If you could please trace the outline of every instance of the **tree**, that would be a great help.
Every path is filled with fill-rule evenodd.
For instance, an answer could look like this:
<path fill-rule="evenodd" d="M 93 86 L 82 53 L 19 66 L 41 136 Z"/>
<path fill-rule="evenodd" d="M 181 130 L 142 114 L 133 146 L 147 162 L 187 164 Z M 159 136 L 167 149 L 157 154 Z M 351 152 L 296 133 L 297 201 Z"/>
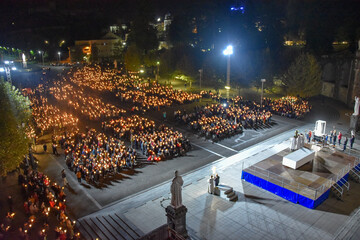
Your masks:
<path fill-rule="evenodd" d="M 129 41 L 131 44 L 135 44 L 142 54 L 146 54 L 148 51 L 156 49 L 158 46 L 158 41 L 156 31 L 151 23 L 155 18 L 153 15 L 151 1 L 140 0 L 137 7 L 138 12 L 132 22 L 131 29 L 129 36 Z"/>
<path fill-rule="evenodd" d="M 140 51 L 135 44 L 131 44 L 127 50 L 125 54 L 124 61 L 125 66 L 127 70 L 132 71 L 138 71 L 140 67 L 141 63 L 141 55 Z"/>
<path fill-rule="evenodd" d="M 309 97 L 314 96 L 319 94 L 321 90 L 321 76 L 322 72 L 320 67 L 316 59 L 313 55 L 307 54 L 301 54 L 289 68 L 286 73 L 283 77 L 283 83 L 286 89 L 287 94 L 295 96 L 305 97 Z"/>
<path fill-rule="evenodd" d="M 4 176 L 8 172 L 13 170 L 20 164 L 23 159 L 24 155 L 28 153 L 28 147 L 29 141 L 25 132 L 25 126 L 29 123 L 31 115 L 30 104 L 29 99 L 21 95 L 17 89 L 0 79 L 0 115 L 2 116 L 0 119 L 0 175 Z"/>

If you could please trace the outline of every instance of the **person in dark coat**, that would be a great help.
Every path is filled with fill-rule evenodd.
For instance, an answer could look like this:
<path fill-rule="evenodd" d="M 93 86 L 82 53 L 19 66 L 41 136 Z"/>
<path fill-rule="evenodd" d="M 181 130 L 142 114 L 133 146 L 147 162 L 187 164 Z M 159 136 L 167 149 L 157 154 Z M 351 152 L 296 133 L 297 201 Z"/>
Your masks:
<path fill-rule="evenodd" d="M 348 139 L 346 136 L 345 139 L 343 147 L 343 151 L 347 150 L 346 149 L 347 143 L 348 143 Z"/>
<path fill-rule="evenodd" d="M 352 135 L 350 139 L 350 147 L 352 150 L 354 142 L 355 138 L 355 135 Z"/>
<path fill-rule="evenodd" d="M 220 178 L 217 173 L 214 180 L 215 184 L 215 188 L 216 187 L 219 185 Z"/>

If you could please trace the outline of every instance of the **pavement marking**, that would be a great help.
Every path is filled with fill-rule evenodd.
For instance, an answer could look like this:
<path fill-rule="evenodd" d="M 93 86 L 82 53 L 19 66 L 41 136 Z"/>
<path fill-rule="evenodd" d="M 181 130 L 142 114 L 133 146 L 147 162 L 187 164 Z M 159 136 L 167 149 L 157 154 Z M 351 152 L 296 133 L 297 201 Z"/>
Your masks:
<path fill-rule="evenodd" d="M 97 208 L 102 209 L 102 207 L 89 193 L 82 188 L 78 188 L 96 205 Z M 60 168 L 68 170 L 62 166 L 54 157 L 51 153 L 50 156 L 54 161 L 55 161 L 58 166 L 60 166 Z M 73 182 L 77 183 L 77 179 L 76 181 L 75 179 L 71 174 L 67 174 L 67 178 L 69 177 Z"/>
<path fill-rule="evenodd" d="M 218 143 L 214 143 L 217 145 L 232 151 L 238 153 L 238 151 L 229 147 L 226 146 Z"/>
<path fill-rule="evenodd" d="M 211 153 L 220 157 L 224 158 L 226 157 L 213 151 L 201 146 L 194 143 L 190 143 L 193 145 L 202 149 Z"/>

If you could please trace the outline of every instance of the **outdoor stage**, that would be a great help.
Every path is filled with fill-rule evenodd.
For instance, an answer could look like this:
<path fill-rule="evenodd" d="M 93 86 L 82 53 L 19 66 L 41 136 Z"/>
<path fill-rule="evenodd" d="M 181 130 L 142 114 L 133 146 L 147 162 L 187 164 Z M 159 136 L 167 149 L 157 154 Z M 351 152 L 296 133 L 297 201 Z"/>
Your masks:
<path fill-rule="evenodd" d="M 289 148 L 267 158 L 262 161 L 248 167 L 243 168 L 242 175 L 242 179 L 282 197 L 290 201 L 312 209 L 316 207 L 328 198 L 332 186 L 341 192 L 343 187 L 347 186 L 347 182 L 350 170 L 356 167 L 360 167 L 359 159 L 341 152 L 335 151 L 331 148 L 325 147 L 320 150 L 315 152 L 315 159 L 296 169 L 296 170 L 282 165 L 283 156 L 287 155 L 291 152 Z M 305 148 L 316 148 L 317 146 L 305 144 Z"/>

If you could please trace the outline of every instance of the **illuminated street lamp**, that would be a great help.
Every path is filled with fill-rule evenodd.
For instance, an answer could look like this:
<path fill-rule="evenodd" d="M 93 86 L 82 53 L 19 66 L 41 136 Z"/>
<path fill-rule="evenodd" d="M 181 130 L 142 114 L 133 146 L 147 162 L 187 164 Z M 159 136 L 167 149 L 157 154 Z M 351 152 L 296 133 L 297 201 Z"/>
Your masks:
<path fill-rule="evenodd" d="M 44 52 L 39 50 L 38 52 L 40 55 L 42 59 L 42 65 L 44 65 L 44 54 L 43 56 Z"/>
<path fill-rule="evenodd" d="M 59 64 L 61 60 L 61 52 L 58 52 Z"/>
<path fill-rule="evenodd" d="M 230 57 L 233 53 L 233 46 L 231 45 L 229 45 L 223 52 L 224 55 L 227 56 L 228 56 L 227 65 L 227 72 L 226 87 L 225 85 L 227 96 L 227 100 L 229 101 L 230 82 Z"/>
<path fill-rule="evenodd" d="M 261 107 L 262 109 L 263 95 L 263 86 L 266 81 L 266 79 L 261 79 L 262 86 L 261 99 Z"/>
<path fill-rule="evenodd" d="M 160 63 L 158 60 L 156 64 L 157 64 L 157 69 L 156 78 L 156 82 L 158 82 L 159 74 L 159 69 Z"/>

